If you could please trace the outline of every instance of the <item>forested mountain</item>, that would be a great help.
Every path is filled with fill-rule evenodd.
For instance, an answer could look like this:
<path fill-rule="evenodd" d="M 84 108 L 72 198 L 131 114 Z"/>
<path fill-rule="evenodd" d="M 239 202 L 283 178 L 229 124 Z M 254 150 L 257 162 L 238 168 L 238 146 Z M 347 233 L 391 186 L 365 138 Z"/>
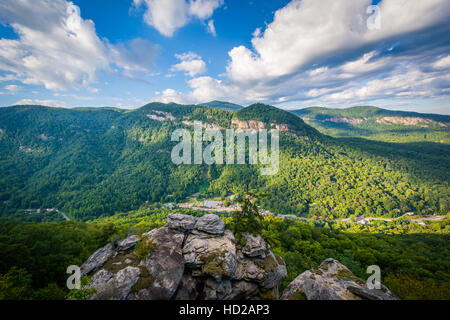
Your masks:
<path fill-rule="evenodd" d="M 369 139 L 390 142 L 416 142 L 423 141 L 450 144 L 450 116 L 446 115 L 428 114 L 424 114 L 413 112 L 395 111 L 387 110 L 371 106 L 356 106 L 351 108 L 341 109 L 333 109 L 318 107 L 313 107 L 291 111 L 295 114 L 299 116 L 309 124 L 326 134 L 338 137 L 364 137 Z"/>
<path fill-rule="evenodd" d="M 201 212 L 178 208 L 172 209 L 162 203 L 184 201 L 185 197 L 200 191 L 206 196 L 241 195 L 250 191 L 266 193 L 256 203 L 275 214 L 292 214 L 311 218 L 308 222 L 264 216 L 262 234 L 275 253 L 285 259 L 288 273 L 282 288 L 301 272 L 316 267 L 323 259 L 331 257 L 343 262 L 358 276 L 364 277 L 367 266 L 374 264 L 381 266 L 383 283 L 402 299 L 449 299 L 448 255 L 449 218 L 430 222 L 425 227 L 402 218 L 389 222 L 376 220 L 367 226 L 335 219 L 361 215 L 377 217 L 398 217 L 410 210 L 424 216 L 436 214 L 446 215 L 449 210 L 449 166 L 450 146 L 442 143 L 388 143 L 355 138 L 335 138 L 322 134 L 291 113 L 266 105 L 256 104 L 235 112 L 209 107 L 153 103 L 134 110 L 123 110 L 110 108 L 90 109 L 62 109 L 37 106 L 19 106 L 0 108 L 0 221 L 0 229 L 0 299 L 64 299 L 69 292 L 65 287 L 67 265 L 82 263 L 100 246 L 129 234 L 139 234 L 164 225 L 168 213 L 183 213 L 201 217 Z M 261 176 L 258 165 L 173 165 L 170 156 L 172 147 L 171 134 L 177 127 L 192 130 L 194 119 L 220 128 L 241 127 L 280 127 L 280 168 L 277 175 Z M 29 223 L 24 221 L 61 221 L 61 216 L 46 208 L 56 208 L 74 220 L 84 221 Z M 41 210 L 40 220 L 27 213 L 26 209 Z M 228 215 L 221 215 L 228 225 L 234 222 Z"/>
<path fill-rule="evenodd" d="M 145 203 L 176 202 L 200 190 L 210 195 L 222 196 L 245 193 L 250 190 L 267 192 L 268 196 L 260 201 L 260 205 L 275 213 L 314 217 L 339 218 L 357 215 L 397 217 L 410 210 L 423 215 L 448 213 L 449 207 L 449 168 L 450 146 L 439 143 L 390 143 L 353 139 L 337 139 L 321 134 L 291 113 L 269 106 L 256 104 L 236 112 L 206 107 L 171 104 L 152 103 L 138 109 L 129 111 L 108 108 L 92 109 L 62 109 L 37 106 L 15 106 L 0 109 L 0 211 L 3 219 L 22 215 L 25 209 L 57 208 L 75 220 L 84 220 L 136 209 Z M 183 127 L 191 130 L 194 119 L 222 128 L 249 124 L 251 120 L 281 127 L 280 144 L 280 168 L 278 174 L 271 176 L 261 176 L 257 165 L 174 165 L 169 154 L 177 142 L 171 142 L 171 133 L 177 128 Z"/>
<path fill-rule="evenodd" d="M 311 268 L 317 268 L 323 259 L 331 257 L 344 263 L 357 277 L 367 278 L 366 270 L 369 265 L 379 265 L 382 272 L 382 283 L 387 286 L 402 299 L 450 299 L 450 278 L 448 272 L 450 266 L 449 235 L 450 220 L 434 222 L 433 227 L 424 228 L 423 232 L 417 232 L 406 221 L 393 227 L 396 233 L 392 234 L 372 234 L 366 231 L 352 232 L 345 223 L 334 224 L 321 221 L 303 222 L 275 217 L 264 217 L 262 236 L 269 242 L 274 253 L 282 257 L 286 263 L 288 274 L 281 286 L 280 291 L 300 273 Z M 99 247 L 130 234 L 140 234 L 164 225 L 169 213 L 182 213 L 201 217 L 201 212 L 177 209 L 158 208 L 154 206 L 149 208 L 119 214 L 106 218 L 100 218 L 90 222 L 30 223 L 0 222 L 0 247 L 2 254 L 0 261 L 0 299 L 64 299 L 70 291 L 66 289 L 67 276 L 66 271 L 68 265 L 80 265 Z M 232 218 L 222 216 L 229 228 Z"/>

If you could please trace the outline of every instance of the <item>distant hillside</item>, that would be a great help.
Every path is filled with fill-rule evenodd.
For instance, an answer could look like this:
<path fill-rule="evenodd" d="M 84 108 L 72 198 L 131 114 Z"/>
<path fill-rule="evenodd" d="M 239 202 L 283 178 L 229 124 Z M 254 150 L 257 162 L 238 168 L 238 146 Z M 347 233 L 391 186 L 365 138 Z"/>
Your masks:
<path fill-rule="evenodd" d="M 234 111 L 244 108 L 240 105 L 227 102 L 220 101 L 214 100 L 216 101 L 213 101 L 201 104 L 198 104 L 198 106 L 203 106 L 208 107 L 221 109 L 226 110 Z"/>
<path fill-rule="evenodd" d="M 345 109 L 333 109 L 318 107 L 314 107 L 291 111 L 296 115 L 300 116 L 303 120 L 323 133 L 337 137 L 363 137 L 375 140 L 391 142 L 418 142 L 422 141 L 444 143 L 450 144 L 450 116 L 433 114 L 425 114 L 413 112 L 397 111 L 387 110 L 371 106 L 358 106 Z"/>
<path fill-rule="evenodd" d="M 236 125 L 240 121 L 259 121 L 270 127 L 276 127 L 281 130 L 288 130 L 304 136 L 313 137 L 321 136 L 319 132 L 294 115 L 287 111 L 276 108 L 272 106 L 259 103 L 257 103 L 242 109 L 234 113 L 233 121 Z"/>
<path fill-rule="evenodd" d="M 322 134 L 292 113 L 262 104 L 255 104 L 235 112 L 201 106 L 152 103 L 135 110 L 119 110 L 107 108 L 69 109 L 38 106 L 19 106 L 0 108 L 0 219 L 19 218 L 39 212 L 52 212 L 53 207 L 65 213 L 72 220 L 85 220 L 138 209 L 148 203 L 183 202 L 187 196 L 200 191 L 212 197 L 225 197 L 232 194 L 242 194 L 250 190 L 267 194 L 260 202 L 261 207 L 277 214 L 293 214 L 299 216 L 341 218 L 357 215 L 396 217 L 410 211 L 425 215 L 436 213 L 446 215 L 449 207 L 449 168 L 450 146 L 443 144 L 423 143 L 394 144 L 358 139 L 335 139 Z M 280 129 L 280 160 L 278 173 L 269 177 L 260 174 L 260 165 L 175 165 L 171 159 L 171 151 L 177 143 L 171 140 L 171 134 L 178 128 L 193 129 L 193 121 L 201 121 L 211 127 L 223 129 L 234 127 L 263 129 L 276 127 Z"/>

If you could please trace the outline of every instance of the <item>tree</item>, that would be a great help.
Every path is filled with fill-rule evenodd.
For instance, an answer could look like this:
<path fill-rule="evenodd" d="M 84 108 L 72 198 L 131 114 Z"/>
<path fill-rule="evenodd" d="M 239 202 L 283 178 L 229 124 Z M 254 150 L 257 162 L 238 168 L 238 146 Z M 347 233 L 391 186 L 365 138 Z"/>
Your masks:
<path fill-rule="evenodd" d="M 243 236 L 244 233 L 249 233 L 255 235 L 261 235 L 263 228 L 262 222 L 263 218 L 259 211 L 258 207 L 255 202 L 264 195 L 257 195 L 250 193 L 248 193 L 242 197 L 238 198 L 238 202 L 241 207 L 241 211 L 237 211 L 234 215 L 232 221 L 232 229 L 238 242 L 244 245 L 246 240 Z"/>
<path fill-rule="evenodd" d="M 13 267 L 4 275 L 0 275 L 0 300 L 23 300 L 30 299 L 30 293 L 31 275 L 27 273 L 26 269 L 21 269 Z"/>

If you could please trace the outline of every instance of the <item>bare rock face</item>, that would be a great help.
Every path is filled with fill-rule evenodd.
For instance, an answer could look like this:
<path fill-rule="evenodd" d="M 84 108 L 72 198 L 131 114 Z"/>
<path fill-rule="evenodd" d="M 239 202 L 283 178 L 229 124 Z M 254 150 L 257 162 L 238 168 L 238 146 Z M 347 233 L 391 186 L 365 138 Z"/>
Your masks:
<path fill-rule="evenodd" d="M 205 275 L 210 275 L 217 278 L 223 276 L 233 277 L 236 269 L 236 253 L 235 240 L 234 236 L 230 230 L 228 230 L 221 236 L 216 236 L 205 233 L 190 234 L 188 235 L 183 248 L 183 253 L 186 264 L 192 269 L 193 269 L 196 276 Z"/>
<path fill-rule="evenodd" d="M 184 235 L 166 227 L 162 227 L 151 231 L 143 236 L 156 242 L 156 247 L 140 263 L 141 268 L 148 273 L 147 277 L 147 281 L 142 281 L 141 285 L 131 294 L 130 298 L 140 300 L 166 300 L 171 298 L 175 292 L 180 282 L 184 272 L 184 259 L 182 253 L 182 247 Z"/>
<path fill-rule="evenodd" d="M 117 245 L 117 249 L 120 251 L 125 251 L 135 246 L 139 239 L 136 235 L 132 235 L 120 241 L 118 241 Z"/>
<path fill-rule="evenodd" d="M 246 255 L 250 257 L 260 257 L 265 258 L 265 254 L 269 246 L 263 239 L 260 235 L 254 236 L 250 234 L 247 233 L 244 235 L 246 239 L 246 243 L 244 247 L 242 248 L 242 252 Z"/>
<path fill-rule="evenodd" d="M 178 230 L 182 232 L 190 232 L 194 227 L 197 222 L 198 219 L 192 216 L 179 214 L 169 214 L 167 220 L 166 219 L 167 225 L 167 227 L 172 228 L 170 229 Z"/>
<path fill-rule="evenodd" d="M 221 235 L 224 233 L 225 229 L 225 222 L 216 215 L 214 214 L 208 214 L 203 216 L 196 222 L 195 229 L 199 231 L 214 235 Z"/>
<path fill-rule="evenodd" d="M 187 273 L 185 273 L 182 278 L 177 290 L 175 297 L 175 300 L 196 300 L 199 296 L 198 285 L 198 281 L 191 275 Z"/>
<path fill-rule="evenodd" d="M 95 252 L 82 267 L 83 275 L 88 274 L 93 276 L 91 285 L 97 292 L 90 299 L 166 300 L 172 299 L 193 300 L 198 299 L 217 300 L 278 298 L 278 286 L 287 274 L 285 263 L 280 257 L 275 256 L 266 242 L 259 236 L 243 234 L 247 241 L 245 247 L 237 244 L 233 233 L 225 228 L 225 223 L 216 215 L 208 214 L 198 219 L 190 216 L 173 214 L 168 217 L 166 226 L 151 231 L 139 237 L 133 236 L 111 243 Z M 144 243 L 148 245 L 148 252 L 142 249 Z"/>
<path fill-rule="evenodd" d="M 329 258 L 322 262 L 317 270 L 308 270 L 301 274 L 287 286 L 282 295 L 281 299 L 286 300 L 361 300 L 365 299 L 374 300 L 397 300 L 399 299 L 382 284 L 381 289 L 368 289 L 366 283 L 361 279 L 355 276 L 346 266 L 342 265 L 339 261 Z"/>
<path fill-rule="evenodd" d="M 140 269 L 135 267 L 128 266 L 115 274 L 112 273 L 103 269 L 94 275 L 93 279 L 94 285 L 96 285 L 97 291 L 98 292 L 91 297 L 92 300 L 100 300 L 113 298 L 118 299 L 126 299 L 131 289 L 135 284 L 138 280 L 140 275 Z"/>
<path fill-rule="evenodd" d="M 97 270 L 114 254 L 113 245 L 109 243 L 105 246 L 97 250 L 81 267 L 81 275 L 83 276 Z"/>
<path fill-rule="evenodd" d="M 265 128 L 266 126 L 267 125 L 263 122 L 254 120 L 247 120 L 249 121 L 243 120 L 233 119 L 232 122 L 232 126 L 238 129 L 247 129 L 260 130 Z"/>

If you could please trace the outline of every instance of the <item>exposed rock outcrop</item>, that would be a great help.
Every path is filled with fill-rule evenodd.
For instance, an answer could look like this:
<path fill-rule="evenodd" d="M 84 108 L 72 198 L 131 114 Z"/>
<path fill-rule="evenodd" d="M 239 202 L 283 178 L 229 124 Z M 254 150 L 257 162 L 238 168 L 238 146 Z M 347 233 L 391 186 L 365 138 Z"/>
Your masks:
<path fill-rule="evenodd" d="M 158 122 L 167 121 L 175 121 L 176 119 L 171 113 L 167 112 L 160 111 L 156 110 L 152 110 L 152 112 L 157 114 L 159 115 L 151 114 L 147 114 L 147 117 L 153 120 L 160 121 Z"/>
<path fill-rule="evenodd" d="M 278 299 L 278 287 L 287 274 L 286 266 L 283 260 L 272 252 L 269 245 L 261 236 L 244 233 L 245 245 L 237 243 L 234 234 L 225 227 L 225 223 L 216 215 L 208 214 L 198 218 L 186 215 L 172 214 L 168 216 L 166 225 L 139 236 L 133 235 L 106 245 L 95 252 L 81 267 L 82 275 L 92 275 L 91 287 L 96 288 L 96 293 L 89 299 L 168 300 L 193 300 Z M 369 289 L 364 281 L 357 277 L 345 266 L 333 259 L 328 258 L 315 270 L 305 271 L 287 286 L 280 299 L 291 300 L 299 299 L 312 300 L 394 300 L 399 299 L 382 284 L 380 289 Z"/>
<path fill-rule="evenodd" d="M 244 246 L 237 243 L 233 233 L 225 228 L 225 223 L 217 215 L 207 214 L 198 219 L 188 215 L 170 214 L 165 226 L 151 231 L 139 237 L 134 235 L 107 245 L 94 253 L 81 268 L 83 275 L 88 274 L 94 276 L 91 285 L 97 291 L 90 299 L 123 299 L 156 300 L 181 299 L 185 300 L 206 299 L 251 299 L 278 298 L 278 286 L 287 274 L 285 263 L 280 257 L 275 256 L 266 242 L 261 237 L 248 234 L 243 235 L 247 240 Z"/>
<path fill-rule="evenodd" d="M 306 117 L 300 117 L 305 121 L 325 122 L 343 123 L 353 124 L 359 124 L 369 119 L 367 117 L 359 118 L 353 118 L 343 117 L 333 116 L 335 117 L 331 117 L 323 119 L 314 118 Z"/>
<path fill-rule="evenodd" d="M 317 270 L 308 270 L 301 274 L 287 286 L 282 295 L 281 299 L 288 300 L 359 300 L 367 299 L 374 300 L 397 300 L 399 299 L 382 284 L 380 289 L 369 289 L 364 281 L 353 274 L 346 266 L 342 265 L 339 261 L 329 258 L 322 262 Z"/>
<path fill-rule="evenodd" d="M 205 129 L 216 130 L 224 130 L 225 128 L 217 124 L 213 123 L 198 122 L 201 128 Z M 195 121 L 191 121 L 186 120 L 182 121 L 182 123 L 187 126 L 193 126 L 195 125 Z"/>
<path fill-rule="evenodd" d="M 232 127 L 238 129 L 243 129 L 247 130 L 249 129 L 259 131 L 263 129 L 266 129 L 267 125 L 267 124 L 261 121 L 253 120 L 243 120 L 233 119 L 232 122 Z M 289 126 L 286 124 L 282 124 L 270 123 L 270 128 L 274 128 L 280 131 L 286 132 L 289 131 Z"/>
<path fill-rule="evenodd" d="M 208 214 L 203 216 L 196 222 L 195 229 L 199 231 L 214 235 L 221 235 L 224 233 L 225 229 L 225 222 L 218 217 L 217 215 L 213 214 Z"/>
<path fill-rule="evenodd" d="M 166 219 L 167 225 L 169 228 L 183 232 L 190 232 L 194 227 L 197 221 L 196 217 L 185 215 L 173 214 L 169 214 L 168 218 Z"/>
<path fill-rule="evenodd" d="M 410 126 L 424 124 L 437 124 L 441 126 L 446 127 L 450 125 L 449 123 L 439 122 L 435 121 L 435 120 L 418 117 L 407 117 L 395 116 L 391 116 L 389 117 L 385 117 L 377 118 L 376 121 L 377 123 L 389 125 L 395 124 L 410 125 Z"/>

